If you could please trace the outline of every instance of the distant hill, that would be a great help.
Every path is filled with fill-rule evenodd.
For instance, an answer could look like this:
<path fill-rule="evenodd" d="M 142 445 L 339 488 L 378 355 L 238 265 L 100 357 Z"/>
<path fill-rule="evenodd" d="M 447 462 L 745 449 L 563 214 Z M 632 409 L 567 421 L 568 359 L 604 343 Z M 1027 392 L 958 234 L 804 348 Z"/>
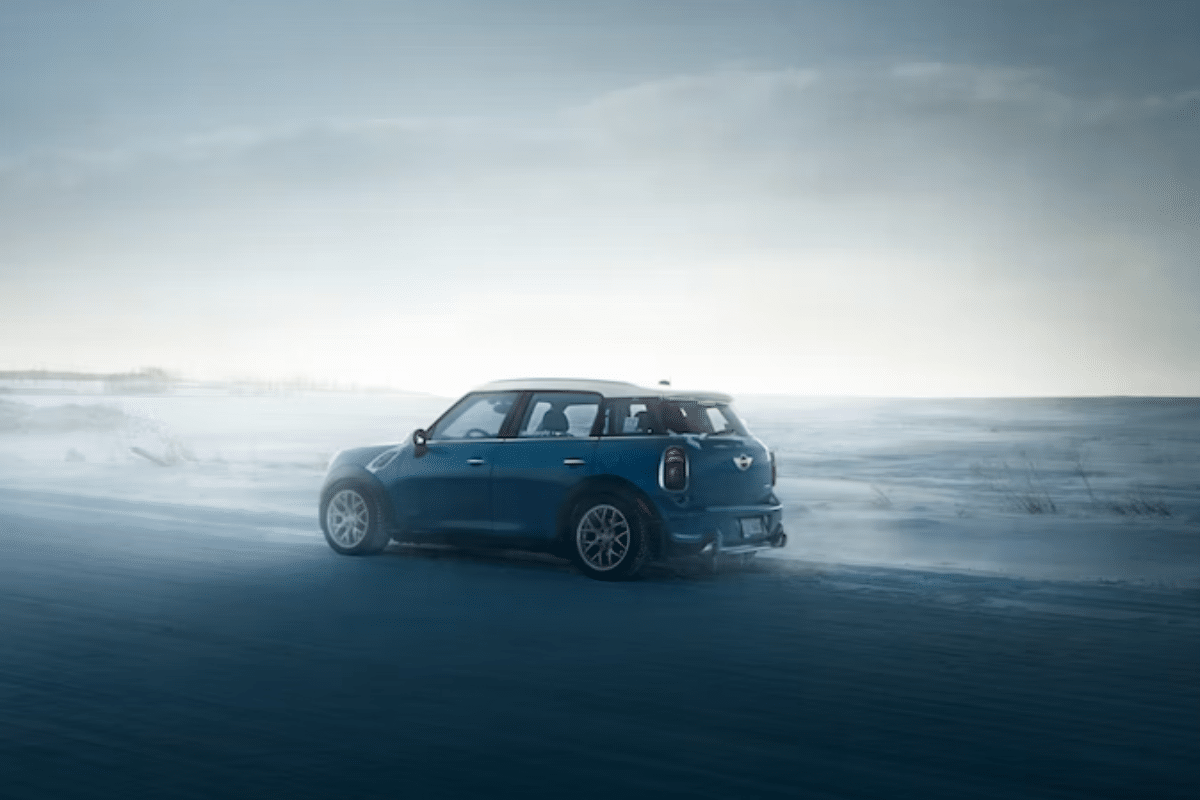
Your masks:
<path fill-rule="evenodd" d="M 181 389 L 200 389 L 238 393 L 270 393 L 303 391 L 347 393 L 381 393 L 411 395 L 427 395 L 428 393 L 399 389 L 388 386 L 363 386 L 302 378 L 280 379 L 245 379 L 221 381 L 201 381 L 186 379 L 158 367 L 151 367 L 129 372 L 109 373 L 37 369 L 0 371 L 0 392 L 27 392 L 40 393 L 62 391 L 73 393 L 158 393 Z"/>
<path fill-rule="evenodd" d="M 176 379 L 166 371 L 159 368 L 146 368 L 135 372 L 117 373 L 97 373 L 70 371 L 60 371 L 39 369 L 0 371 L 0 380 L 34 381 L 39 380 L 62 380 L 85 381 L 108 380 L 158 380 L 164 382 L 171 382 Z"/>

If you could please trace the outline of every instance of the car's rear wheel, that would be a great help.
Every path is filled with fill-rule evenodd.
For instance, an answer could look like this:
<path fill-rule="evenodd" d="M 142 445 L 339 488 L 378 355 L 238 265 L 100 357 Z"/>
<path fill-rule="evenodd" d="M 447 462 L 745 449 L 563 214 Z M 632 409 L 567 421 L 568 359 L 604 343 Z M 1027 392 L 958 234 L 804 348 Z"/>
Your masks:
<path fill-rule="evenodd" d="M 332 487 L 326 494 L 321 507 L 321 524 L 327 543 L 338 553 L 353 555 L 370 555 L 382 551 L 388 543 L 389 539 L 382 517 L 381 506 L 372 492 L 353 482 L 342 482 Z"/>
<path fill-rule="evenodd" d="M 572 561 L 586 576 L 599 580 L 617 581 L 631 579 L 636 576 L 646 561 L 649 552 L 646 519 L 626 498 L 616 494 L 604 493 L 589 496 L 577 505 L 571 520 L 569 550 Z"/>

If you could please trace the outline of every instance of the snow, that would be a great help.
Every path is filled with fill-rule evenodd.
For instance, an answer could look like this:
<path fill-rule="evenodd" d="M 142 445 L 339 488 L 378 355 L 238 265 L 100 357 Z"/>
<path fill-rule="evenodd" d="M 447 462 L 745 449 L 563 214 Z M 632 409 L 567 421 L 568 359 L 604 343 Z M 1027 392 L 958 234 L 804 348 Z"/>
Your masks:
<path fill-rule="evenodd" d="M 807 398 L 743 397 L 736 404 L 750 428 L 776 451 L 789 545 L 764 557 L 822 564 L 889 566 L 1063 580 L 1117 580 L 1190 587 L 1200 585 L 1200 403 L 1193 399 L 915 399 Z M 0 484 L 43 512 L 100 507 L 83 499 L 119 502 L 122 512 L 172 520 L 213 519 L 211 513 L 244 513 L 248 532 L 317 537 L 315 499 L 329 458 L 342 447 L 401 441 L 415 428 L 428 425 L 454 398 L 325 392 L 258 393 L 185 388 L 137 396 L 74 391 L 0 394 Z"/>
<path fill-rule="evenodd" d="M 341 447 L 400 439 L 433 419 L 451 399 L 409 396 L 175 391 L 151 395 L 11 394 L 0 398 L 0 771 L 7 798 L 490 796 L 497 785 L 523 796 L 633 797 L 1194 798 L 1195 792 L 1197 602 L 1196 403 L 1189 401 L 890 401 L 742 398 L 742 416 L 779 453 L 790 545 L 713 577 L 702 570 L 655 567 L 637 584 L 589 582 L 554 557 L 430 548 L 394 548 L 373 559 L 332 554 L 316 532 L 315 503 L 326 460 Z M 1026 498 L 1055 504 L 1030 514 Z"/>

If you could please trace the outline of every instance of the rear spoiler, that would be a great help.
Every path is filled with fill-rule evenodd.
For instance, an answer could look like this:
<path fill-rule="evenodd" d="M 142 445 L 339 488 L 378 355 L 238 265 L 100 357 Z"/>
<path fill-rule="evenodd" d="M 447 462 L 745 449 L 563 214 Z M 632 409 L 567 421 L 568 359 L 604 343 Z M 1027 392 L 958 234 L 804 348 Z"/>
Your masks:
<path fill-rule="evenodd" d="M 669 401 L 691 401 L 702 402 L 729 403 L 733 402 L 733 397 L 724 393 L 710 392 L 689 392 L 687 393 L 679 393 L 667 395 L 660 395 L 661 399 Z"/>

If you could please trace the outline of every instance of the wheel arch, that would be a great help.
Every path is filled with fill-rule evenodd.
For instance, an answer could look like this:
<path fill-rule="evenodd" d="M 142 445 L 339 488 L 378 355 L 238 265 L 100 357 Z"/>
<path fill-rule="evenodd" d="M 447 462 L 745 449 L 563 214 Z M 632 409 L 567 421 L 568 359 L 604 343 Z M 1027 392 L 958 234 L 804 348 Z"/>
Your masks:
<path fill-rule="evenodd" d="M 353 465 L 346 465 L 332 471 L 327 477 L 321 492 L 318 512 L 320 524 L 323 530 L 325 525 L 324 509 L 332 494 L 334 488 L 342 484 L 352 484 L 369 492 L 378 505 L 382 516 L 381 522 L 391 535 L 395 535 L 397 528 L 397 519 L 390 495 L 380 481 L 371 473 L 361 466 Z"/>
<path fill-rule="evenodd" d="M 661 516 L 652 500 L 643 490 L 628 480 L 615 475 L 601 475 L 588 477 L 572 488 L 559 508 L 556 519 L 556 531 L 555 540 L 561 547 L 567 547 L 570 539 L 570 524 L 574 510 L 581 499 L 590 494 L 601 492 L 612 492 L 628 498 L 643 514 L 649 528 L 649 541 L 652 557 L 657 558 L 663 553 L 663 538 L 664 532 Z"/>

